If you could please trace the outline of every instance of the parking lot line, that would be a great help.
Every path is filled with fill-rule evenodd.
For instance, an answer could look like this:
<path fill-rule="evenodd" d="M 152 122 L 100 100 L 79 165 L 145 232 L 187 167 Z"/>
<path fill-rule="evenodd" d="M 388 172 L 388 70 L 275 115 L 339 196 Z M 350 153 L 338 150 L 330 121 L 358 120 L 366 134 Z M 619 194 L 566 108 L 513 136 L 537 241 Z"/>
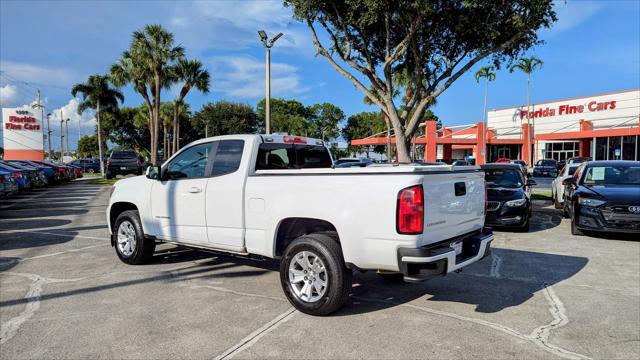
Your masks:
<path fill-rule="evenodd" d="M 215 358 L 215 360 L 230 359 L 244 350 L 251 347 L 254 344 L 261 338 L 278 327 L 281 324 L 292 318 L 298 311 L 292 307 L 260 328 L 256 330 L 243 339 L 238 343 L 228 349 L 223 353 Z"/>

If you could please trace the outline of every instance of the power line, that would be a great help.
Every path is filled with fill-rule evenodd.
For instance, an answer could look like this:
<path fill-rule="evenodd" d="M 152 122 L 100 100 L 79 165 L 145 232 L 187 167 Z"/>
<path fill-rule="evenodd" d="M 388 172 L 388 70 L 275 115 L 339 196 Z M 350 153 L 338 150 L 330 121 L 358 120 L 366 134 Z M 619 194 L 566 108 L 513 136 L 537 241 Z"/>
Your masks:
<path fill-rule="evenodd" d="M 70 88 L 61 86 L 42 83 L 30 82 L 16 79 L 10 76 L 4 71 L 0 71 L 0 74 L 2 74 L 8 79 L 9 79 L 14 82 L 24 84 L 28 86 L 41 87 L 46 87 L 55 88 L 63 90 L 67 90 Z"/>

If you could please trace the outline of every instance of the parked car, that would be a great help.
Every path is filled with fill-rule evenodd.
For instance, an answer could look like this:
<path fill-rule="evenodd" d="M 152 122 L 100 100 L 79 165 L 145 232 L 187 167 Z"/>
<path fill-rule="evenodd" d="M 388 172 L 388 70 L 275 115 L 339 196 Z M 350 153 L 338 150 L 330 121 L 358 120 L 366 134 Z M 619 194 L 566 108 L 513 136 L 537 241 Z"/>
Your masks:
<path fill-rule="evenodd" d="M 23 169 L 28 171 L 31 180 L 32 186 L 37 187 L 42 187 L 46 186 L 48 182 L 43 170 L 40 166 L 32 164 L 24 163 L 19 161 L 13 160 L 9 160 L 8 163 L 17 168 Z"/>
<path fill-rule="evenodd" d="M 381 271 L 386 275 L 401 275 L 405 281 L 413 282 L 456 271 L 487 256 L 493 234 L 484 225 L 485 186 L 483 172 L 478 168 L 439 166 L 390 165 L 361 168 L 334 168 L 329 151 L 320 140 L 301 137 L 274 135 L 229 135 L 202 139 L 185 146 L 161 166 L 150 166 L 145 176 L 126 178 L 115 183 L 106 214 L 112 243 L 119 258 L 127 264 L 140 264 L 152 258 L 157 242 L 177 243 L 183 246 L 278 259 L 280 263 L 280 279 L 283 290 L 290 303 L 302 312 L 315 315 L 326 315 L 338 309 L 348 300 L 351 289 L 353 269 Z"/>
<path fill-rule="evenodd" d="M 78 159 L 73 161 L 68 164 L 75 166 L 76 166 L 81 168 L 82 172 L 87 173 L 95 173 L 100 172 L 100 163 L 98 159 L 86 158 L 88 159 Z"/>
<path fill-rule="evenodd" d="M 529 177 L 528 168 L 526 162 L 523 160 L 511 160 L 510 163 L 519 165 L 526 179 L 527 178 Z"/>
<path fill-rule="evenodd" d="M 70 164 L 64 164 L 67 166 L 71 168 L 74 172 L 75 179 L 76 178 L 82 178 L 83 176 L 83 171 L 82 171 L 81 167 Z"/>
<path fill-rule="evenodd" d="M 66 181 L 71 180 L 71 175 L 69 174 L 73 171 L 70 168 L 63 164 L 45 160 L 43 161 L 33 161 L 39 164 L 41 164 L 52 167 L 57 173 L 57 181 Z"/>
<path fill-rule="evenodd" d="M 571 233 L 578 236 L 584 231 L 609 232 L 618 232 L 640 234 L 640 161 L 619 161 L 591 161 L 580 164 L 573 177 L 565 179 L 564 202 L 563 212 L 565 217 L 571 218 Z"/>
<path fill-rule="evenodd" d="M 57 182 L 57 174 L 54 168 L 48 165 L 42 164 L 34 161 L 22 160 L 11 161 L 16 162 L 27 165 L 32 166 L 42 171 L 43 174 L 46 180 L 47 185 Z"/>
<path fill-rule="evenodd" d="M 592 161 L 590 157 L 572 157 L 565 160 L 562 160 L 558 161 L 558 169 L 560 169 L 566 165 L 567 164 L 577 164 L 588 161 Z"/>
<path fill-rule="evenodd" d="M 525 232 L 529 232 L 530 222 L 532 211 L 531 190 L 532 186 L 537 185 L 535 181 L 531 179 L 527 180 L 523 175 L 520 166 L 516 164 L 500 164 L 493 163 L 480 166 L 485 173 L 485 179 L 487 190 L 487 209 L 485 222 L 487 225 L 511 228 L 515 228 Z"/>
<path fill-rule="evenodd" d="M 564 201 L 564 180 L 572 176 L 573 176 L 579 165 L 580 164 L 566 164 L 560 171 L 558 176 L 553 180 L 551 184 L 552 198 L 556 209 L 562 209 Z"/>
<path fill-rule="evenodd" d="M 138 155 L 133 151 L 113 151 L 110 156 L 106 161 L 106 176 L 109 180 L 119 174 L 124 175 L 130 174 L 141 175 L 143 171 L 141 162 Z"/>
<path fill-rule="evenodd" d="M 5 198 L 18 192 L 19 188 L 11 172 L 5 171 L 0 170 L 0 198 Z"/>
<path fill-rule="evenodd" d="M 31 185 L 30 176 L 28 170 L 20 169 L 0 161 L 0 171 L 10 172 L 15 180 L 18 186 L 20 191 L 30 189 Z"/>
<path fill-rule="evenodd" d="M 533 169 L 533 177 L 542 176 L 546 176 L 557 177 L 558 173 L 557 162 L 555 159 L 544 159 L 542 160 L 538 160 L 536 164 Z"/>

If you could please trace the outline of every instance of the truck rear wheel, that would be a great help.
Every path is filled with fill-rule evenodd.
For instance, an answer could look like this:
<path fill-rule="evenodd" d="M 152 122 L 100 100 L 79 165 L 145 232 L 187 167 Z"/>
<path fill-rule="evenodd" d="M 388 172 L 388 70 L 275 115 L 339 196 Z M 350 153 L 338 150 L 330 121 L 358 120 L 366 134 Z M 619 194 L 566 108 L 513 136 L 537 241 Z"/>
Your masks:
<path fill-rule="evenodd" d="M 347 302 L 352 283 L 352 272 L 346 267 L 339 243 L 327 234 L 321 233 L 313 233 L 296 238 L 285 250 L 280 265 L 280 278 L 283 289 L 290 303 L 300 311 L 312 315 L 327 315 L 339 309 Z"/>
<path fill-rule="evenodd" d="M 155 241 L 146 239 L 143 231 L 137 210 L 127 210 L 118 215 L 113 230 L 116 235 L 116 242 L 115 244 L 116 252 L 120 260 L 128 264 L 136 265 L 145 263 L 152 258 L 155 250 Z"/>

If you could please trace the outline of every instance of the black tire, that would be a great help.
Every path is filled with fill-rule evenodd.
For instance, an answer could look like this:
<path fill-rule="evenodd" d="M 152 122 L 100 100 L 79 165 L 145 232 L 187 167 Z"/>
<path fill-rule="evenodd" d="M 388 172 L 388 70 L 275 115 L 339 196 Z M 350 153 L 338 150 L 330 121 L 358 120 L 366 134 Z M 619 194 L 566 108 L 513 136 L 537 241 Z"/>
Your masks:
<path fill-rule="evenodd" d="M 568 199 L 565 198 L 563 204 L 563 217 L 565 218 L 569 218 L 570 216 L 570 215 L 567 208 Z"/>
<path fill-rule="evenodd" d="M 135 244 L 131 253 L 127 254 L 122 251 L 118 243 L 116 239 L 115 249 L 120 260 L 127 264 L 136 265 L 142 264 L 150 260 L 153 256 L 155 249 L 155 241 L 146 239 L 140 221 L 138 210 L 127 210 L 118 215 L 114 224 L 113 231 L 117 237 L 121 224 L 127 222 L 132 225 L 135 232 Z"/>
<path fill-rule="evenodd" d="M 352 271 L 346 267 L 340 245 L 333 237 L 326 233 L 313 233 L 296 238 L 285 250 L 280 265 L 280 279 L 283 290 L 289 301 L 295 308 L 304 313 L 319 316 L 327 315 L 339 309 L 348 301 L 352 283 Z M 319 258 L 325 266 L 327 278 L 324 294 L 315 302 L 308 302 L 300 298 L 295 294 L 293 286 L 289 280 L 289 269 L 294 257 L 303 251 L 309 251 Z"/>
<path fill-rule="evenodd" d="M 571 216 L 571 234 L 574 235 L 578 236 L 583 235 L 583 232 L 577 228 L 575 221 L 575 216 Z"/>

